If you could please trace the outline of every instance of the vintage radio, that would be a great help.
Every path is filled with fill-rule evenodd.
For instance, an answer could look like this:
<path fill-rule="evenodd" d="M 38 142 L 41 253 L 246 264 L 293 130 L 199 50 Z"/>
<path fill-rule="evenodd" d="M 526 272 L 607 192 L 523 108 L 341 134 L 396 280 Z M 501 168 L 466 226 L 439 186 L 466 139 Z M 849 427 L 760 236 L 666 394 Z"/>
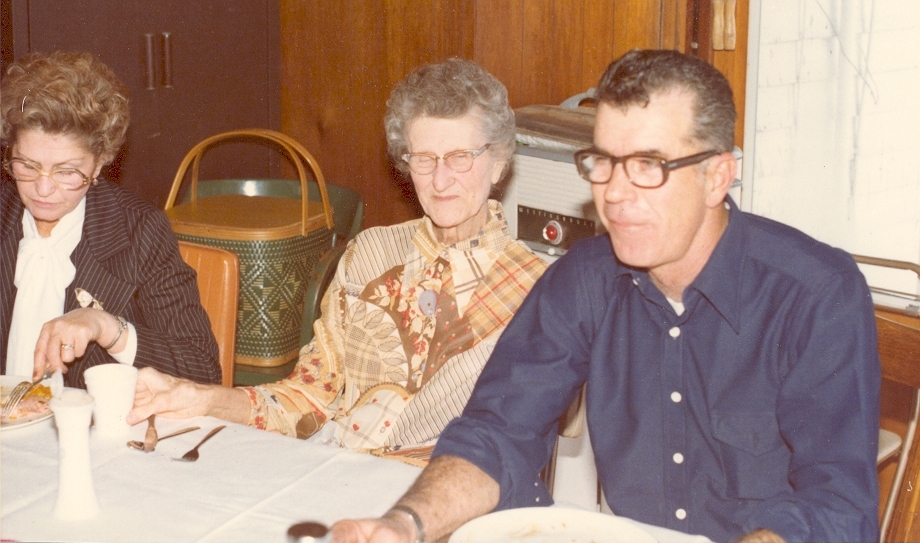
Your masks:
<path fill-rule="evenodd" d="M 568 108 L 546 105 L 531 105 L 515 110 L 518 147 L 515 153 L 512 174 L 500 198 L 508 215 L 513 235 L 550 260 L 562 255 L 577 241 L 604 231 L 599 221 L 592 198 L 591 185 L 579 176 L 574 165 L 573 151 L 591 146 L 595 110 L 588 108 Z"/>

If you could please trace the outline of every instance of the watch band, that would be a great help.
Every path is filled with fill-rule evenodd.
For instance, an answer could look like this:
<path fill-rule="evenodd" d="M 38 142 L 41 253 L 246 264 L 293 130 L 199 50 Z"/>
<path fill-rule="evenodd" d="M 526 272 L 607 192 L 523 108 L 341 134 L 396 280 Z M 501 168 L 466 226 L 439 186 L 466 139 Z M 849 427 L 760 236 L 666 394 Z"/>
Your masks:
<path fill-rule="evenodd" d="M 117 316 L 119 327 L 117 333 L 115 337 L 110 344 L 104 347 L 103 348 L 107 351 L 116 345 L 122 334 L 128 325 L 127 321 L 121 316 Z"/>
<path fill-rule="evenodd" d="M 426 543 L 425 536 L 424 527 L 419 516 L 415 511 L 415 510 L 407 506 L 400 504 L 396 504 L 389 510 L 391 511 L 398 512 L 408 516 L 414 524 L 416 529 L 416 539 L 415 543 Z"/>

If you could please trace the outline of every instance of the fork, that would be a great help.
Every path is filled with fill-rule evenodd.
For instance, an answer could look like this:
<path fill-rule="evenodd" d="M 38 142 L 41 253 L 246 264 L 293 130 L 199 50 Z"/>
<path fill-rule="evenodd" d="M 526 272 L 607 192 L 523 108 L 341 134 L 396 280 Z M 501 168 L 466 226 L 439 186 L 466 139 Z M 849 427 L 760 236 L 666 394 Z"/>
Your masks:
<path fill-rule="evenodd" d="M 24 381 L 16 385 L 13 389 L 7 401 L 0 412 L 0 417 L 4 418 L 8 418 L 14 411 L 19 402 L 33 389 L 43 381 L 51 376 L 54 373 L 49 369 L 39 378 L 32 382 Z"/>
<path fill-rule="evenodd" d="M 226 427 L 225 425 L 221 425 L 212 430 L 193 448 L 187 452 L 180 458 L 176 458 L 173 460 L 177 460 L 189 462 L 195 462 L 199 457 L 198 448 L 217 433 Z"/>

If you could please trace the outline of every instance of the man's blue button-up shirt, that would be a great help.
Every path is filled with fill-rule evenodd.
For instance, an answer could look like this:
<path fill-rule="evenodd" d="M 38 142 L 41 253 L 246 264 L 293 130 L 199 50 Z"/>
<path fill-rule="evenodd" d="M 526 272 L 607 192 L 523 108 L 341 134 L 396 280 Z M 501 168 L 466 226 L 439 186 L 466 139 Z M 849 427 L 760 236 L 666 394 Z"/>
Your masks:
<path fill-rule="evenodd" d="M 464 412 L 443 433 L 434 454 L 464 457 L 488 473 L 502 487 L 499 509 L 552 503 L 537 475 L 549 458 L 557 431 L 556 421 L 586 382 L 587 420 L 599 475 L 608 504 L 617 515 L 726 542 L 758 528 L 770 528 L 788 541 L 865 541 L 877 539 L 878 490 L 876 469 L 880 376 L 872 301 L 865 281 L 851 257 L 782 224 L 742 212 L 730 203 L 730 223 L 705 267 L 683 294 L 684 311 L 680 316 L 644 272 L 619 265 L 606 235 L 579 242 L 541 278 L 499 341 Z"/>

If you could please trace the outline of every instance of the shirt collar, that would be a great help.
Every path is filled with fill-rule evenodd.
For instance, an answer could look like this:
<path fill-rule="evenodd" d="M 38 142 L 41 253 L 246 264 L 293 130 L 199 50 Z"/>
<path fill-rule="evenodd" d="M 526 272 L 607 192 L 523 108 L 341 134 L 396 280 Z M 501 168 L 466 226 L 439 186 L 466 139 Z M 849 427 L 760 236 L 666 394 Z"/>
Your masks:
<path fill-rule="evenodd" d="M 430 218 L 426 216 L 422 219 L 421 227 L 417 231 L 413 239 L 414 243 L 425 257 L 431 262 L 439 256 L 447 257 L 447 251 L 451 249 L 461 251 L 484 249 L 490 252 L 498 253 L 502 251 L 509 240 L 509 227 L 502 206 L 498 201 L 489 199 L 488 203 L 489 209 L 489 219 L 478 234 L 470 239 L 462 240 L 452 246 L 447 246 L 437 240 L 434 233 L 434 228 Z"/>
<path fill-rule="evenodd" d="M 688 288 L 695 290 L 713 306 L 736 332 L 740 332 L 740 303 L 739 294 L 746 251 L 747 232 L 745 215 L 739 209 L 731 197 L 727 196 L 725 201 L 729 211 L 729 222 L 715 249 L 701 272 Z"/>
<path fill-rule="evenodd" d="M 689 285 L 684 293 L 683 301 L 686 305 L 688 317 L 694 303 L 695 291 L 710 303 L 736 332 L 740 332 L 740 321 L 739 292 L 745 252 L 744 248 L 746 241 L 746 218 L 733 201 L 730 196 L 726 196 L 725 204 L 729 210 L 729 222 L 708 261 L 695 280 Z M 668 303 L 662 293 L 654 286 L 646 272 L 620 265 L 620 269 L 616 276 L 628 275 L 645 297 L 664 307 Z"/>
<path fill-rule="evenodd" d="M 475 290 L 482 282 L 496 260 L 511 240 L 509 229 L 501 203 L 489 199 L 489 219 L 477 235 L 449 246 L 436 240 L 431 219 L 425 216 L 412 239 L 417 251 L 405 263 L 403 275 L 403 290 L 421 281 L 428 268 L 440 258 L 450 265 L 452 294 L 455 298 L 459 315 L 463 316 L 466 307 L 470 301 Z"/>

